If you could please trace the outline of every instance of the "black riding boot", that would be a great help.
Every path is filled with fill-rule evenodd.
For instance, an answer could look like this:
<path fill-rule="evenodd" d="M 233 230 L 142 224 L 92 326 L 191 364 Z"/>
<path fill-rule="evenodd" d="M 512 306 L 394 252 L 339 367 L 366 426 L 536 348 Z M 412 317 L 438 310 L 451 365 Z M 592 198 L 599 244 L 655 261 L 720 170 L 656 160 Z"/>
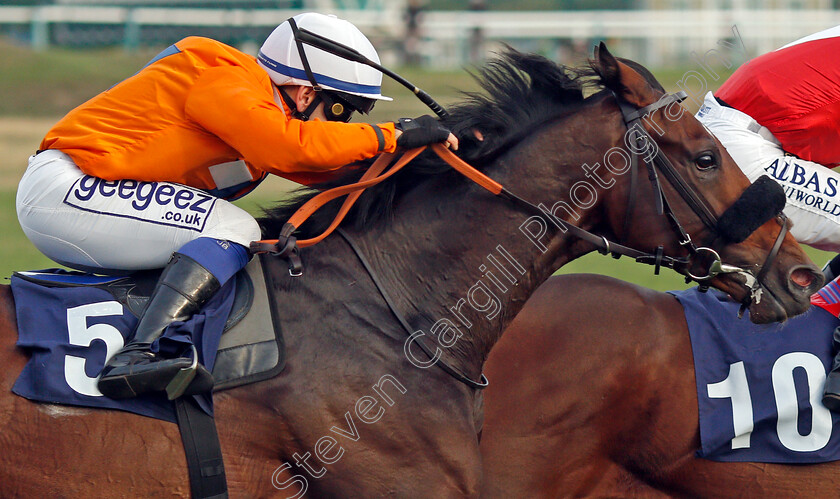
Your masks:
<path fill-rule="evenodd" d="M 189 320 L 220 288 L 220 283 L 208 270 L 191 258 L 175 252 L 161 275 L 145 309 L 140 318 L 130 342 L 107 362 L 98 381 L 98 388 L 105 396 L 115 399 L 131 398 L 145 393 L 165 390 L 182 368 L 186 374 L 193 363 L 193 358 L 165 358 L 150 351 L 150 346 L 172 322 Z M 199 363 L 195 369 L 195 378 L 190 381 L 188 394 L 211 390 L 213 382 L 211 374 Z M 183 393 L 182 389 L 169 394 L 171 399 Z"/>
<path fill-rule="evenodd" d="M 823 405 L 833 412 L 840 412 L 840 326 L 833 332 L 833 346 L 836 353 L 833 361 L 832 368 L 827 377 L 824 389 L 824 394 L 822 400 Z"/>

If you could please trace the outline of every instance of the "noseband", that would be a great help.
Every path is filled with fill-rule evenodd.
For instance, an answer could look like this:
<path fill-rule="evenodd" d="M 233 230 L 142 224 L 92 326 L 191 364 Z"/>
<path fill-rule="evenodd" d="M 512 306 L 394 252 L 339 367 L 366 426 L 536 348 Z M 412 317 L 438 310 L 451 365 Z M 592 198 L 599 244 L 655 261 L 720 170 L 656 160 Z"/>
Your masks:
<path fill-rule="evenodd" d="M 666 217 L 679 238 L 679 242 L 690 254 L 685 258 L 674 258 L 662 256 L 663 246 L 658 246 L 656 254 L 635 259 L 643 263 L 653 263 L 657 275 L 661 266 L 667 266 L 684 275 L 687 282 L 697 281 L 703 291 L 709 288 L 708 281 L 723 273 L 738 273 L 745 277 L 745 286 L 750 287 L 750 294 L 742 301 L 741 314 L 751 301 L 760 302 L 763 281 L 777 255 L 789 227 L 788 219 L 782 211 L 785 198 L 780 186 L 774 182 L 757 182 L 747 189 L 732 206 L 752 202 L 750 189 L 758 187 L 768 191 L 769 197 L 780 200 L 771 211 L 757 214 L 745 234 L 733 235 L 730 230 L 721 228 L 720 218 L 715 215 L 703 195 L 692 188 L 661 150 L 656 146 L 656 153 L 651 160 L 644 160 L 653 189 L 657 213 Z M 715 237 L 734 242 L 740 242 L 771 218 L 775 218 L 781 227 L 773 246 L 756 276 L 750 270 L 723 263 L 718 253 L 710 247 L 697 247 L 673 211 L 660 182 L 658 171 L 662 174 Z M 643 149 L 648 145 L 657 145 L 642 123 L 642 119 L 652 112 L 685 99 L 687 94 L 683 91 L 673 94 L 666 94 L 655 103 L 640 109 L 633 106 L 614 94 L 627 127 L 630 141 Z M 638 153 L 634 151 L 631 155 L 631 185 L 625 217 L 623 234 L 627 234 L 636 198 Z M 700 273 L 692 273 L 694 263 L 708 261 L 706 269 Z M 650 256 L 654 256 L 654 262 L 649 261 Z"/>

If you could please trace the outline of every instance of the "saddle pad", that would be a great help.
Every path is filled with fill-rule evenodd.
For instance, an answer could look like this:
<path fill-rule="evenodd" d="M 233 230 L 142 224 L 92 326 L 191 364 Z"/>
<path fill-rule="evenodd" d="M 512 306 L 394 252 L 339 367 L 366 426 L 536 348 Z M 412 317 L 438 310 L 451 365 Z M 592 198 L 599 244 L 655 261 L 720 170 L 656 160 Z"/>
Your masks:
<path fill-rule="evenodd" d="M 832 335 L 840 320 L 819 307 L 811 307 L 809 311 L 782 324 L 755 325 L 746 316 L 739 320 L 737 314 L 740 305 L 714 289 L 704 294 L 693 288 L 672 293 L 683 306 L 689 330 L 694 359 L 699 409 L 701 448 L 696 455 L 715 461 L 786 463 L 817 463 L 840 459 L 840 415 L 832 413 L 821 404 L 824 383 L 833 359 Z"/>
<path fill-rule="evenodd" d="M 251 295 L 253 301 L 241 309 L 248 314 L 241 317 L 230 317 L 227 324 L 236 324 L 222 335 L 212 374 L 215 382 L 214 391 L 219 391 L 271 378 L 282 372 L 285 366 L 285 346 L 278 317 L 279 302 L 269 291 L 270 287 L 266 285 L 267 276 L 267 268 L 262 262 L 265 255 L 260 255 L 249 263 L 244 272 L 252 289 Z M 234 310 L 239 310 L 235 305 Z"/>
<path fill-rule="evenodd" d="M 15 301 L 19 335 L 17 345 L 32 356 L 13 386 L 13 392 L 30 400 L 52 403 L 123 410 L 172 422 L 176 421 L 173 404 L 162 394 L 151 394 L 129 400 L 113 400 L 103 396 L 96 387 L 96 378 L 108 358 L 123 346 L 137 321 L 133 313 L 104 289 L 81 285 L 69 287 L 43 286 L 13 274 L 11 285 Z M 230 280 L 207 304 L 203 310 L 185 322 L 177 322 L 170 326 L 156 345 L 163 350 L 181 349 L 194 338 L 200 361 L 209 369 L 213 369 L 218 345 L 234 300 L 234 280 Z M 212 414 L 212 399 L 208 396 L 199 396 L 195 399 L 208 414 Z"/>

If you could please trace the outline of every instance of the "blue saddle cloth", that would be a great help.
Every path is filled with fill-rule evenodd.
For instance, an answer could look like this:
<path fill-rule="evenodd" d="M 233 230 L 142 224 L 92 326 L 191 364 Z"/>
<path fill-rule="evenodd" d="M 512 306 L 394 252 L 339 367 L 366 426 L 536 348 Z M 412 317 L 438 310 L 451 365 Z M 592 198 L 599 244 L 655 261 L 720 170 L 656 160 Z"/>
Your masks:
<path fill-rule="evenodd" d="M 702 293 L 693 288 L 672 293 L 683 306 L 689 329 L 694 358 L 699 409 L 701 447 L 697 456 L 718 461 L 789 463 L 817 463 L 840 459 L 840 415 L 831 413 L 821 403 L 824 384 L 833 359 L 832 335 L 840 320 L 819 307 L 811 307 L 809 311 L 782 324 L 755 325 L 746 317 L 737 319 L 738 305 L 716 290 Z"/>
<path fill-rule="evenodd" d="M 50 277 L 51 270 L 37 272 L 39 279 L 53 279 L 58 282 L 76 284 L 70 287 L 53 287 L 43 286 L 15 276 L 11 279 L 18 324 L 18 346 L 32 355 L 12 388 L 14 393 L 34 401 L 123 410 L 172 422 L 176 421 L 174 405 L 164 394 L 151 394 L 128 400 L 112 400 L 102 395 L 96 388 L 96 378 L 103 367 L 107 356 L 113 354 L 123 346 L 137 321 L 136 317 L 106 290 L 82 285 L 106 282 L 112 278 L 73 274 Z M 189 348 L 194 339 L 200 362 L 212 372 L 220 339 L 234 300 L 234 286 L 231 278 L 200 312 L 187 321 L 172 324 L 153 348 L 172 354 Z M 212 415 L 212 398 L 209 394 L 195 397 L 203 410 Z"/>

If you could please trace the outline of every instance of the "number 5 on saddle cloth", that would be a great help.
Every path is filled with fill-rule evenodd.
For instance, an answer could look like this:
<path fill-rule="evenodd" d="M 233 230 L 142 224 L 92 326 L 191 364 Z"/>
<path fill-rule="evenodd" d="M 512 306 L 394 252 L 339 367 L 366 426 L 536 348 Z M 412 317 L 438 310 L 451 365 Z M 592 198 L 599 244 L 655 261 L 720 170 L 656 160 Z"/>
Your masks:
<path fill-rule="evenodd" d="M 106 277 L 54 269 L 42 271 L 14 273 L 12 281 L 19 331 L 17 346 L 32 354 L 13 388 L 13 392 L 30 400 L 90 407 L 118 409 L 174 422 L 176 418 L 173 406 L 163 393 L 149 394 L 136 399 L 112 400 L 102 395 L 96 387 L 96 377 L 109 357 L 119 351 L 130 334 L 154 286 L 159 271 L 139 273 L 129 277 Z M 277 300 L 269 298 L 261 258 L 255 258 L 189 321 L 171 324 L 158 343 L 162 352 L 173 354 L 194 345 L 198 353 L 198 359 L 214 376 L 216 391 L 270 378 L 280 373 L 285 365 L 283 341 L 279 326 L 273 318 L 278 317 Z M 197 396 L 196 400 L 204 411 L 212 416 L 212 399 L 208 396 Z"/>

